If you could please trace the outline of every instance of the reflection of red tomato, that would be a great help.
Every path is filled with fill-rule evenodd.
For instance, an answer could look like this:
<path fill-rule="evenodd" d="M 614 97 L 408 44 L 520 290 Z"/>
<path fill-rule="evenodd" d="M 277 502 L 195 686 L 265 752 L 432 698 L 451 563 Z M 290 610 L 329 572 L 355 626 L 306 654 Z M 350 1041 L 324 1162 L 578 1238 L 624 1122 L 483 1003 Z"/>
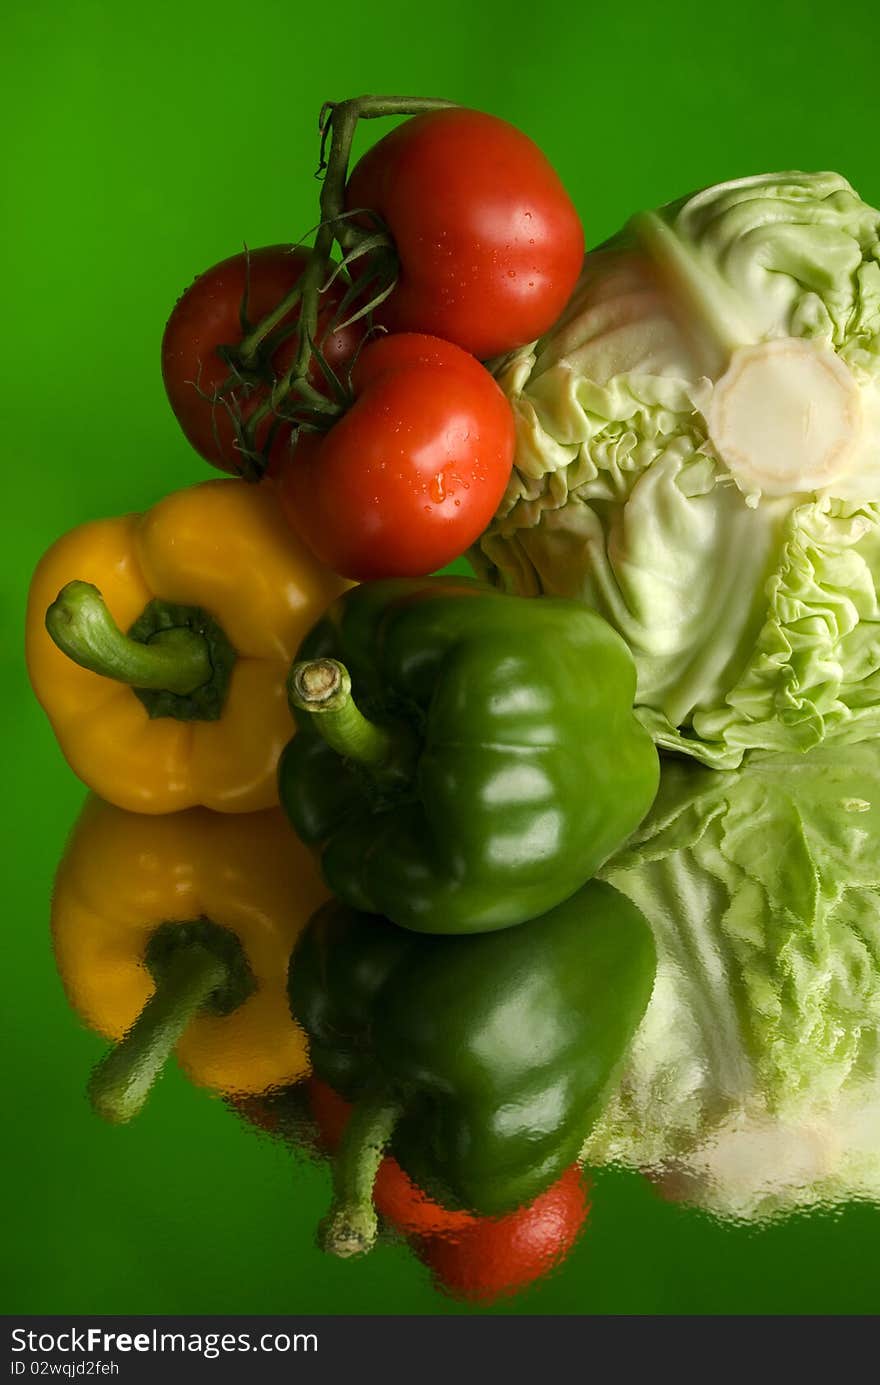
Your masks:
<path fill-rule="evenodd" d="M 276 308 L 296 285 L 308 260 L 307 252 L 283 244 L 236 254 L 200 274 L 179 299 L 167 323 L 162 344 L 162 372 L 168 399 L 184 433 L 199 455 L 221 470 L 238 474 L 242 469 L 242 455 L 236 444 L 235 414 L 244 422 L 267 397 L 272 377 L 279 378 L 292 362 L 297 348 L 296 333 L 277 339 L 298 320 L 298 308 L 291 309 L 265 343 L 252 378 L 246 374 L 237 378 L 217 348 L 239 346 L 245 336 L 240 315 L 246 310 L 247 321 L 254 326 Z M 322 294 L 317 343 L 334 372 L 344 372 L 365 329 L 363 324 L 329 333 L 328 326 L 345 290 L 340 286 Z M 283 456 L 290 442 L 291 424 L 282 422 L 273 434 L 272 459 Z M 256 451 L 265 447 L 273 419 L 271 414 L 257 426 Z M 310 371 L 310 383 L 321 389 L 325 380 L 314 361 Z"/>
<path fill-rule="evenodd" d="M 408 1234 L 453 1233 L 476 1224 L 477 1220 L 471 1213 L 446 1209 L 425 1195 L 408 1176 L 392 1156 L 386 1156 L 380 1165 L 374 1186 L 374 1203 L 379 1214 L 398 1229 Z M 331 1088 L 313 1076 L 307 1084 L 310 1109 L 320 1132 L 322 1144 L 328 1153 L 333 1153 L 338 1146 L 353 1108 Z"/>
<path fill-rule="evenodd" d="M 584 253 L 583 231 L 576 211 L 552 166 L 535 144 L 518 129 L 495 116 L 457 107 L 419 115 L 402 123 L 370 149 L 352 171 L 346 195 L 348 208 L 373 210 L 388 227 L 400 262 L 399 283 L 375 317 L 393 332 L 422 332 L 446 338 L 485 360 L 539 337 L 552 326 L 566 303 L 578 277 Z"/>
<path fill-rule="evenodd" d="M 556 1183 L 528 1205 L 502 1217 L 477 1219 L 472 1225 L 454 1233 L 422 1237 L 414 1244 L 420 1258 L 431 1268 L 439 1285 L 454 1297 L 483 1303 L 522 1289 L 554 1269 L 569 1253 L 585 1224 L 589 1209 L 587 1190 L 581 1170 L 573 1164 Z"/>
<path fill-rule="evenodd" d="M 322 1150 L 332 1155 L 338 1147 L 351 1113 L 352 1107 L 328 1085 L 312 1075 L 306 1082 L 309 1109 L 317 1126 Z"/>
<path fill-rule="evenodd" d="M 230 1098 L 228 1104 L 243 1120 L 257 1129 L 273 1136 L 280 1134 L 282 1125 L 277 1104 L 277 1098 L 262 1096 L 248 1097 Z"/>
<path fill-rule="evenodd" d="M 378 339 L 364 348 L 353 371 L 354 405 L 325 435 L 304 434 L 278 476 L 279 496 L 290 522 L 322 561 L 340 574 L 358 580 L 429 574 L 462 554 L 486 528 L 501 499 L 511 471 L 516 433 L 511 407 L 494 379 L 473 357 L 448 342 L 412 333 Z"/>
<path fill-rule="evenodd" d="M 388 1156 L 383 1162 L 378 1173 L 374 1190 L 374 1202 L 379 1213 L 396 1228 L 408 1234 L 423 1235 L 436 1234 L 443 1235 L 456 1234 L 477 1222 L 474 1215 L 466 1211 L 445 1208 L 425 1194 L 409 1177 L 393 1157 Z"/>

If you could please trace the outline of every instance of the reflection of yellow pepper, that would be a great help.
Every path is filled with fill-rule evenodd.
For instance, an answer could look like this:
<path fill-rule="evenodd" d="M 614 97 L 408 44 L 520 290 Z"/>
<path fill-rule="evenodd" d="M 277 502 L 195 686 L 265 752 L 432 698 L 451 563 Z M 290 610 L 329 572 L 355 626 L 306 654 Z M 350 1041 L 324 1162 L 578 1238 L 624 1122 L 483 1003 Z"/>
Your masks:
<path fill-rule="evenodd" d="M 127 1120 L 139 1110 L 157 1073 L 174 1045 L 179 1062 L 194 1081 L 230 1096 L 254 1094 L 296 1081 L 308 1071 L 304 1036 L 290 1018 L 286 996 L 287 964 L 294 942 L 311 913 L 328 895 L 309 852 L 299 844 L 279 809 L 244 815 L 217 815 L 201 808 L 166 816 L 135 816 L 90 797 L 77 824 L 57 874 L 51 911 L 56 962 L 70 1003 L 91 1028 L 120 1043 L 96 1069 L 90 1090 L 96 1109 L 112 1120 Z"/>
<path fill-rule="evenodd" d="M 147 513 L 85 524 L 62 537 L 44 556 L 32 581 L 27 622 L 27 657 L 31 681 L 73 770 L 104 798 L 136 812 L 162 813 L 201 804 L 226 812 L 252 811 L 276 804 L 276 761 L 292 730 L 285 692 L 285 674 L 304 634 L 346 584 L 320 565 L 289 531 L 267 489 L 237 480 L 214 480 L 169 495 Z"/>

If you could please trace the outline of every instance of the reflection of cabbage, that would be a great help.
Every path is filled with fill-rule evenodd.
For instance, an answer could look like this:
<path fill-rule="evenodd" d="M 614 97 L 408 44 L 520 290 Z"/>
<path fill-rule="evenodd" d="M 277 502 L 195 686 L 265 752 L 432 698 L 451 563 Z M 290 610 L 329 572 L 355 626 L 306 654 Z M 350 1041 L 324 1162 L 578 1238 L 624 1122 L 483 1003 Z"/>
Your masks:
<path fill-rule="evenodd" d="M 637 658 L 640 713 L 659 743 L 725 769 L 737 766 L 748 749 L 802 750 L 829 738 L 862 739 L 880 732 L 880 213 L 863 203 L 840 175 L 787 173 L 725 183 L 633 220 L 614 240 L 587 256 L 581 282 L 561 321 L 533 353 L 520 353 L 499 374 L 517 414 L 518 446 L 514 475 L 500 510 L 472 558 L 480 573 L 520 593 L 577 596 L 590 602 L 623 634 Z"/>
<path fill-rule="evenodd" d="M 866 744 L 833 755 L 830 750 L 753 764 L 740 772 L 720 773 L 682 762 L 668 765 L 654 810 L 627 848 L 603 873 L 637 903 L 653 926 L 658 946 L 658 974 L 653 999 L 632 1049 L 627 1074 L 588 1143 L 585 1157 L 593 1164 L 616 1162 L 649 1170 L 671 1194 L 731 1216 L 769 1215 L 797 1206 L 862 1196 L 880 1200 L 880 748 Z"/>

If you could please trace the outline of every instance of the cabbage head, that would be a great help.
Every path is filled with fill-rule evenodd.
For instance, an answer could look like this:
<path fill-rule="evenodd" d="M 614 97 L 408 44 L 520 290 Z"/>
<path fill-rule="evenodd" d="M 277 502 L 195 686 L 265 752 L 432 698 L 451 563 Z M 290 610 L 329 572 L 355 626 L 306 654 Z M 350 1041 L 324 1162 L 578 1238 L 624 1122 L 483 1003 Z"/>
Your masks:
<path fill-rule="evenodd" d="M 561 320 L 544 340 L 496 366 L 517 416 L 518 444 L 512 479 L 496 517 L 470 556 L 479 574 L 514 592 L 586 599 L 622 633 L 637 659 L 639 714 L 659 745 L 721 768 L 735 768 L 747 753 L 801 751 L 825 741 L 856 741 L 880 734 L 880 217 L 839 174 L 787 172 L 725 182 L 633 219 L 617 236 L 587 256 L 579 285 Z"/>
<path fill-rule="evenodd" d="M 682 760 L 668 760 L 654 807 L 632 841 L 601 873 L 641 909 L 653 928 L 659 961 L 654 993 L 629 1055 L 625 1073 L 588 1140 L 583 1155 L 591 1165 L 615 1164 L 643 1170 L 669 1195 L 730 1219 L 749 1220 L 858 1198 L 880 1202 L 880 745 L 865 744 L 751 761 L 739 771 L 719 772 Z"/>

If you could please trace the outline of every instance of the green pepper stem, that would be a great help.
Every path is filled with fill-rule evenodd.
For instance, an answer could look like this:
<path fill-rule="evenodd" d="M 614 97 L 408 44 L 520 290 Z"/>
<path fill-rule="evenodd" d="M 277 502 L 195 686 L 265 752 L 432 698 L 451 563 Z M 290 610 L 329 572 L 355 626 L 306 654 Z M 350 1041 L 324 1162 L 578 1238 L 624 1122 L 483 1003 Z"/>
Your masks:
<path fill-rule="evenodd" d="M 335 659 L 323 658 L 294 664 L 288 682 L 288 695 L 291 706 L 314 715 L 316 728 L 331 747 L 341 755 L 369 768 L 379 768 L 392 762 L 397 744 L 392 733 L 370 721 L 360 711 L 352 698 L 350 676 L 344 665 Z"/>
<path fill-rule="evenodd" d="M 187 695 L 207 683 L 212 675 L 212 664 L 205 639 L 193 630 L 182 627 L 159 631 L 146 644 L 132 639 L 122 633 L 110 614 L 99 590 L 90 583 L 76 580 L 67 584 L 47 610 L 45 621 L 48 632 L 56 645 L 75 663 L 103 676 L 138 688 L 165 690 L 178 695 Z"/>
<path fill-rule="evenodd" d="M 179 949 L 169 961 L 155 991 L 126 1035 L 97 1065 L 88 1084 L 89 1097 L 95 1112 L 112 1123 L 125 1123 L 140 1112 L 155 1080 L 191 1019 L 218 988 L 229 980 L 229 968 L 224 960 L 202 944 L 195 943 Z"/>
<path fill-rule="evenodd" d="M 372 1196 L 375 1179 L 388 1142 L 401 1113 L 399 1104 L 390 1099 L 386 1091 L 361 1098 L 355 1105 L 333 1163 L 334 1194 L 329 1213 L 319 1227 L 318 1237 L 321 1248 L 329 1253 L 344 1258 L 368 1252 L 375 1242 L 378 1224 Z"/>

